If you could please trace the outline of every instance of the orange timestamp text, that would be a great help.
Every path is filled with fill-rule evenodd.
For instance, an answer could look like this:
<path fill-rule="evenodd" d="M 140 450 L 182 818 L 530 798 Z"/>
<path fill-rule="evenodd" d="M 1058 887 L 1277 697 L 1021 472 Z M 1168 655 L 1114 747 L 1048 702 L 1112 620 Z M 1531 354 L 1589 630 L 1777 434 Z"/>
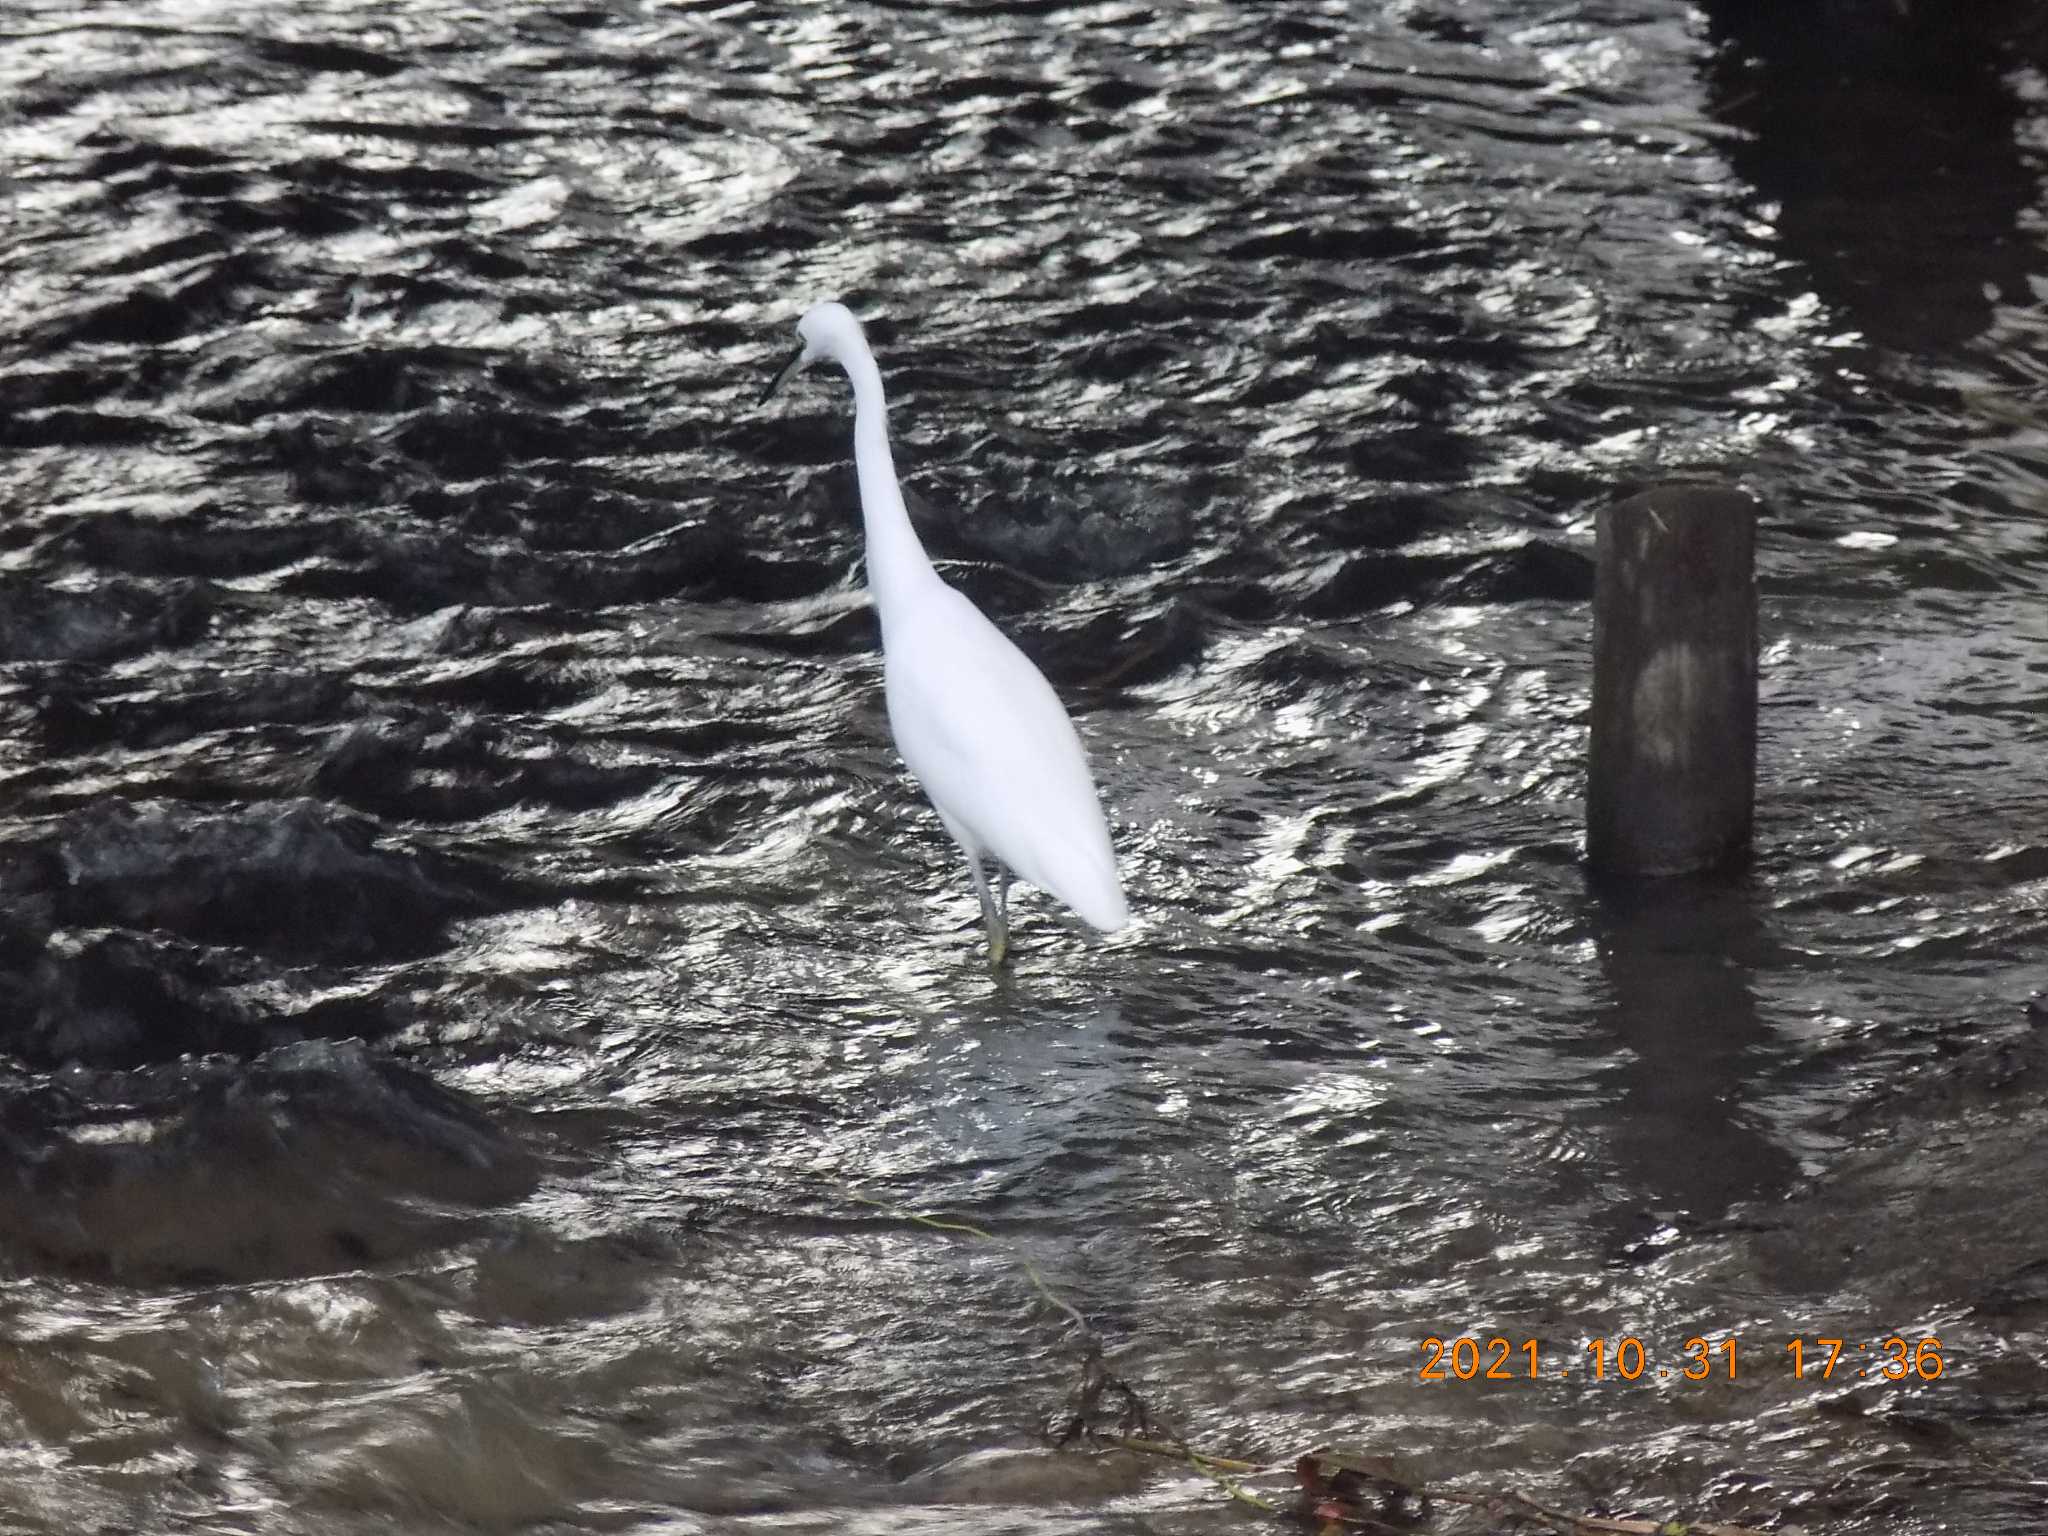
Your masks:
<path fill-rule="evenodd" d="M 1637 1336 L 1597 1337 L 1559 1358 L 1549 1358 L 1540 1340 L 1474 1336 L 1432 1337 L 1422 1340 L 1421 1382 L 1528 1381 L 1585 1375 L 1594 1380 L 1739 1380 L 1755 1351 L 1732 1336 L 1712 1338 L 1699 1334 L 1684 1340 L 1675 1359 L 1661 1360 Z M 1892 1335 L 1864 1341 L 1843 1337 L 1792 1337 L 1776 1350 L 1764 1345 L 1766 1358 L 1788 1357 L 1792 1379 L 1819 1382 L 1861 1379 L 1934 1381 L 1946 1371 L 1939 1338 Z"/>

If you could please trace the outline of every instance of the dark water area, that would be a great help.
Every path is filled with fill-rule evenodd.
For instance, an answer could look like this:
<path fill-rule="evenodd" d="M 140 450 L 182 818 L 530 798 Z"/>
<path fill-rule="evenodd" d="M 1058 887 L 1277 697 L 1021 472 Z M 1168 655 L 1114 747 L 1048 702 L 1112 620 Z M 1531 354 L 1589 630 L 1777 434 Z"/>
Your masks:
<path fill-rule="evenodd" d="M 0 26 L 0 1531 L 1242 1531 L 1272 1522 L 1172 1461 L 1044 1446 L 1082 1373 L 1082 1338 L 1030 1281 L 1035 1268 L 1169 1429 L 1216 1453 L 1278 1464 L 1325 1443 L 1404 1457 L 1419 1478 L 1584 1510 L 1822 1532 L 2048 1530 L 2048 468 L 2047 33 L 2028 7 L 1606 3 L 856 5 L 24 1 Z M 754 408 L 804 306 L 828 296 L 864 315 L 890 392 L 897 458 L 933 556 L 1053 678 L 1089 742 L 1138 922 L 1107 942 L 1020 890 L 1010 974 L 990 976 L 965 872 L 888 739 L 841 380 L 815 375 Z M 1719 885 L 1601 888 L 1581 864 L 1594 512 L 1653 479 L 1730 478 L 1761 498 L 1763 698 L 1755 864 Z M 1540 1379 L 1426 1381 L 1429 1337 L 1536 1345 Z M 1740 1362 L 1687 1381 L 1691 1337 Z M 1429 1529 L 1488 1529 L 1480 1511 L 1439 1504 Z"/>

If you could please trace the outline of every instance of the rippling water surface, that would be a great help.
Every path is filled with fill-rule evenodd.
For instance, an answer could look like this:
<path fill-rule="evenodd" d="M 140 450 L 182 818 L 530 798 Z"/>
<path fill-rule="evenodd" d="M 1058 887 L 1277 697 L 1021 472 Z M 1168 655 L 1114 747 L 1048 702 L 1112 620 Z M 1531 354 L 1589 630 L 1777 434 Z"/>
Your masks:
<path fill-rule="evenodd" d="M 1024 1268 L 1079 1311 L 1167 1431 L 1257 1461 L 1332 1442 L 1410 1457 L 1415 1476 L 1583 1509 L 1837 1530 L 2025 1529 L 2048 1486 L 2048 1079 L 2042 1065 L 2048 661 L 2048 334 L 2039 317 L 2048 43 L 1987 6 L 1979 34 L 1850 4 L 1822 36 L 1749 4 L 889 5 L 24 2 L 0 45 L 0 986 L 0 1527 L 12 1530 L 1247 1530 L 1264 1518 L 1166 1461 L 1029 1452 L 1071 1407 L 1084 1343 Z M 1108 943 L 1022 891 L 1014 971 L 991 979 L 959 862 L 889 744 L 837 376 L 752 407 L 805 303 L 836 294 L 869 319 L 913 505 L 941 566 L 1040 659 L 1090 741 L 1140 922 Z M 1629 485 L 1686 473 L 1737 478 L 1763 498 L 1764 699 L 1756 866 L 1723 888 L 1600 891 L 1580 867 L 1593 512 Z M 1938 1380 L 1793 1379 L 1787 1342 L 1836 1335 L 1865 1369 L 1888 1334 L 1941 1341 Z M 1425 1382 L 1428 1336 L 1537 1341 L 1542 1380 Z M 1677 1376 L 1691 1336 L 1737 1340 L 1738 1379 Z M 1593 1380 L 1589 1344 L 1642 1340 L 1643 1378 Z M 916 1224 L 910 1210 L 984 1226 L 997 1244 Z"/>

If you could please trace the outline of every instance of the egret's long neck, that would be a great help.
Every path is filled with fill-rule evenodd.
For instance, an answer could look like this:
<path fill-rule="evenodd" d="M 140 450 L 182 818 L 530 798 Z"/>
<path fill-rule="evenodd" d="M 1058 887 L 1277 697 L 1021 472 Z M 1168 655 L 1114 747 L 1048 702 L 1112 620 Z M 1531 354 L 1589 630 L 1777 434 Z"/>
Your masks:
<path fill-rule="evenodd" d="M 879 372 L 872 357 L 863 352 L 841 359 L 855 395 L 855 453 L 864 524 L 868 584 L 877 607 L 885 619 L 900 600 L 919 585 L 938 579 L 909 519 L 895 471 L 888 439 L 885 401 Z"/>

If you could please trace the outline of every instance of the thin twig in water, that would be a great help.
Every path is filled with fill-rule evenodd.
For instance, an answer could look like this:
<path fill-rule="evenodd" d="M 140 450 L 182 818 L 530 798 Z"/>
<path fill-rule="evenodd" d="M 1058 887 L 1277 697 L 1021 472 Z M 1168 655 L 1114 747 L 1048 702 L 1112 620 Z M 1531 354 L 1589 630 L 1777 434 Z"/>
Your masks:
<path fill-rule="evenodd" d="M 848 1199 L 881 1211 L 893 1217 L 934 1230 L 969 1236 L 991 1243 L 1000 1243 L 1001 1239 L 988 1230 L 970 1223 L 946 1220 L 920 1214 L 862 1194 L 843 1184 L 837 1187 Z M 1081 1313 L 1054 1291 L 1029 1256 L 1013 1246 L 1012 1250 L 1028 1278 L 1044 1300 L 1067 1317 L 1083 1334 L 1092 1336 L 1093 1332 Z"/>
<path fill-rule="evenodd" d="M 1268 1513 L 1277 1514 L 1282 1512 L 1279 1506 L 1247 1489 L 1238 1481 L 1239 1477 L 1271 1472 L 1276 1469 L 1230 1458 L 1211 1456 L 1188 1447 L 1126 1435 L 1107 1435 L 1096 1437 L 1100 1443 L 1136 1452 L 1175 1460 L 1215 1482 L 1233 1498 Z"/>
<path fill-rule="evenodd" d="M 1103 1442 L 1136 1452 L 1198 1462 L 1210 1468 L 1242 1476 L 1273 1472 L 1280 1469 L 1269 1466 L 1195 1451 L 1183 1444 L 1167 1443 L 1135 1436 L 1114 1435 L 1100 1437 Z"/>
<path fill-rule="evenodd" d="M 1028 1256 L 987 1229 L 972 1223 L 932 1217 L 835 1185 L 847 1199 L 926 1229 L 1008 1246 L 1041 1298 L 1073 1324 L 1086 1344 L 1082 1380 L 1075 1392 L 1080 1402 L 1071 1429 L 1056 1438 L 1057 1444 L 1082 1434 L 1092 1442 L 1173 1461 L 1213 1481 L 1233 1499 L 1268 1514 L 1283 1515 L 1283 1507 L 1246 1488 L 1240 1479 L 1279 1473 L 1282 1467 L 1207 1454 L 1174 1437 L 1160 1440 L 1149 1433 L 1099 1433 L 1088 1422 L 1104 1393 L 1112 1390 L 1123 1400 L 1125 1428 L 1152 1429 L 1145 1398 L 1103 1364 L 1101 1340 L 1077 1308 L 1058 1295 Z M 1375 1474 L 1375 1481 L 1395 1494 L 1427 1502 L 1433 1500 L 1489 1510 L 1516 1519 L 1542 1522 L 1563 1536 L 1658 1536 L 1674 1530 L 1688 1536 L 1765 1536 L 1752 1528 L 1709 1522 L 1625 1520 L 1571 1513 L 1549 1507 L 1517 1490 L 1485 1494 L 1414 1485 Z M 1359 1511 L 1323 1515 L 1322 1529 L 1385 1530 L 1393 1529 Z"/>

